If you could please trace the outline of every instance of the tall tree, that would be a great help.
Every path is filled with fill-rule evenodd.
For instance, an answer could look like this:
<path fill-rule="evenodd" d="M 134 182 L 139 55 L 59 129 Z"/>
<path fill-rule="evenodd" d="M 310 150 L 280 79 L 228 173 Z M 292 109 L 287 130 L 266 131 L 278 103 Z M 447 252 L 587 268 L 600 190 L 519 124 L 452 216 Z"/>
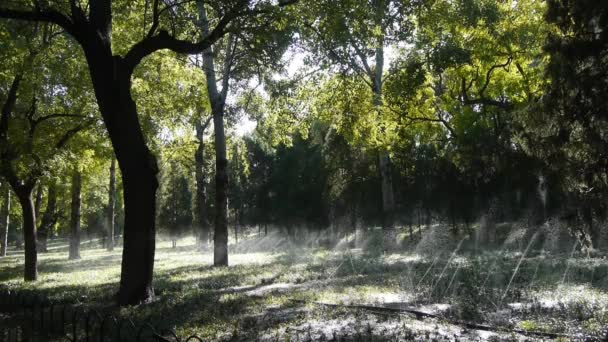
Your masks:
<path fill-rule="evenodd" d="M 209 95 L 214 126 L 214 136 L 216 163 L 215 186 L 215 218 L 214 241 L 214 266 L 228 266 L 228 224 L 227 219 L 228 193 L 228 164 L 226 148 L 226 140 L 224 124 L 224 115 L 226 99 L 229 87 L 230 76 L 229 73 L 231 69 L 233 45 L 235 44 L 232 34 L 229 34 L 226 43 L 226 55 L 223 65 L 222 85 L 220 90 L 218 90 L 215 72 L 215 61 L 212 47 L 210 46 L 203 51 L 203 68 L 206 76 L 207 84 L 207 91 Z M 210 35 L 209 21 L 206 8 L 203 1 L 197 1 L 199 13 L 200 29 L 204 37 Z"/>
<path fill-rule="evenodd" d="M 313 60 L 321 60 L 321 65 L 336 66 L 345 72 L 354 73 L 368 86 L 373 98 L 373 110 L 376 115 L 376 125 L 379 127 L 382 143 L 377 145 L 378 161 L 378 168 L 381 180 L 383 223 L 388 244 L 394 243 L 394 213 L 395 205 L 390 152 L 392 135 L 384 121 L 383 87 L 385 78 L 385 51 L 387 47 L 394 46 L 399 42 L 403 42 L 408 36 L 411 26 L 408 15 L 412 5 L 408 2 L 385 0 L 354 0 L 350 1 L 322 1 L 306 4 L 312 9 L 309 16 L 303 16 L 304 37 L 316 56 Z"/>
<path fill-rule="evenodd" d="M 547 69 L 546 77 L 550 82 L 545 88 L 546 93 L 539 105 L 529 109 L 523 119 L 523 139 L 528 150 L 545 162 L 549 169 L 561 176 L 561 187 L 570 194 L 584 223 L 586 234 L 590 235 L 590 242 L 596 244 L 601 232 L 599 225 L 594 224 L 594 216 L 605 217 L 608 188 L 607 176 L 608 172 L 608 118 L 608 106 L 606 102 L 608 91 L 606 84 L 608 80 L 607 58 L 608 48 L 608 2 L 585 0 L 577 1 L 552 0 L 547 2 L 546 19 L 552 29 L 545 48 L 550 58 Z"/>
<path fill-rule="evenodd" d="M 261 80 L 263 73 L 280 65 L 281 57 L 291 39 L 289 26 L 284 19 L 270 13 L 265 18 L 254 18 L 248 21 L 248 30 L 232 31 L 218 44 L 203 51 L 202 62 L 202 67 L 206 77 L 207 92 L 214 124 L 215 154 L 216 167 L 215 180 L 215 219 L 214 242 L 214 266 L 228 266 L 228 163 L 226 147 L 226 132 L 225 128 L 227 108 L 226 101 L 230 88 L 240 81 L 249 82 L 255 74 Z M 197 0 L 199 28 L 203 35 L 208 35 L 210 31 L 208 14 L 206 2 Z M 296 1 L 279 1 L 279 5 L 285 5 Z M 217 71 L 215 65 L 219 63 Z"/>

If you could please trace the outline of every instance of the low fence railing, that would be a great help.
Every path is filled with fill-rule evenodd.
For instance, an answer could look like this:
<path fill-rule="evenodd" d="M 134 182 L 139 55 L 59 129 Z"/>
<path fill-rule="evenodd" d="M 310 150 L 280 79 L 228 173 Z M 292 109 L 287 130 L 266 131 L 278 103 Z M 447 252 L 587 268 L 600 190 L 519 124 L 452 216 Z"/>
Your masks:
<path fill-rule="evenodd" d="M 54 303 L 36 294 L 22 293 L 16 293 L 2 288 L 0 292 L 0 313 L 5 314 L 0 321 L 0 341 L 70 341 L 74 342 L 81 341 L 93 342 L 112 341 L 152 341 L 169 342 L 204 341 L 201 337 L 195 335 L 181 338 L 171 329 L 160 329 L 149 323 L 135 324 L 131 319 L 117 316 L 95 309 L 68 303 Z"/>
<path fill-rule="evenodd" d="M 0 289 L 0 342 L 36 342 L 40 341 L 101 342 L 107 341 L 150 342 L 191 342 L 214 341 L 218 338 L 206 339 L 196 335 L 180 336 L 173 330 L 156 326 L 148 322 L 137 324 L 128 318 L 120 317 L 95 309 L 69 303 L 52 302 L 40 295 L 29 293 L 18 293 L 5 289 Z M 225 336 L 220 340 L 241 341 L 291 341 L 295 342 L 314 341 L 402 341 L 404 336 L 412 336 L 410 332 L 398 330 L 392 333 L 386 331 L 376 334 L 369 325 L 355 332 L 339 329 L 329 332 L 320 332 L 309 329 L 289 329 L 283 332 L 253 336 L 235 331 L 229 336 Z M 265 315 L 263 319 L 272 321 L 272 317 Z"/>

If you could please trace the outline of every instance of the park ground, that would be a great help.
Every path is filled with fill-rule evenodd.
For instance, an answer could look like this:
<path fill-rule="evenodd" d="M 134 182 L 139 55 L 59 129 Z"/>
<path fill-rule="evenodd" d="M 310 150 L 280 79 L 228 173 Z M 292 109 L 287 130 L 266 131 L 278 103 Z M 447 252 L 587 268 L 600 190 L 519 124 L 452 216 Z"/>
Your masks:
<path fill-rule="evenodd" d="M 403 244 L 389 253 L 378 247 L 378 234 L 367 232 L 373 237 L 362 242 L 347 234 L 333 248 L 319 247 L 320 238 L 311 234 L 289 239 L 275 232 L 262 237 L 255 232 L 230 247 L 230 267 L 213 268 L 211 252 L 198 251 L 194 238 L 188 237 L 179 240 L 175 249 L 169 240 L 159 239 L 156 252 L 154 285 L 156 297 L 152 303 L 126 308 L 115 307 L 112 298 L 118 287 L 122 249 L 118 248 L 111 252 L 101 248 L 98 241 L 83 241 L 80 260 L 67 261 L 67 241 L 51 240 L 49 252 L 39 255 L 39 281 L 25 284 L 22 279 L 23 256 L 21 251 L 11 250 L 8 257 L 0 259 L 0 286 L 22 293 L 34 293 L 51 301 L 85 306 L 130 319 L 137 323 L 172 329 L 180 336 L 198 335 L 206 340 L 305 340 L 331 340 L 333 335 L 356 341 L 359 336 L 374 336 L 374 340 L 564 340 L 602 340 L 608 325 L 608 262 L 601 252 L 588 253 L 580 250 L 578 242 L 562 248 L 548 248 L 549 238 L 530 237 L 509 227 L 502 240 L 492 248 L 481 249 L 473 237 L 463 234 L 454 236 L 444 227 L 436 226 L 410 238 L 407 231 L 402 232 Z"/>

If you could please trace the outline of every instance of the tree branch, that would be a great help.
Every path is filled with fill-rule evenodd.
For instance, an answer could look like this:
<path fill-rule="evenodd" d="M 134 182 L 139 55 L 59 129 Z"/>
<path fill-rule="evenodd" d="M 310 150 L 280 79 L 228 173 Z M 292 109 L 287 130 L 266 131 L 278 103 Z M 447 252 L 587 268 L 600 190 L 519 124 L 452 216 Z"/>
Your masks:
<path fill-rule="evenodd" d="M 227 96 L 229 85 L 231 69 L 232 64 L 237 42 L 233 35 L 234 34 L 228 34 L 228 40 L 226 46 L 226 53 L 224 61 L 223 69 L 222 82 L 222 88 L 220 93 L 221 99 L 225 102 Z"/>
<path fill-rule="evenodd" d="M 357 64 L 355 59 L 351 56 L 340 56 L 338 52 L 327 42 L 323 34 L 319 30 L 309 23 L 305 23 L 304 25 L 313 31 L 319 39 L 323 48 L 327 51 L 331 59 L 338 63 L 347 65 L 347 67 L 365 75 L 369 77 L 370 79 L 364 77 L 360 77 L 368 86 L 373 87 L 373 79 L 372 74 L 367 73 L 367 72 L 364 68 Z"/>
<path fill-rule="evenodd" d="M 2 108 L 0 116 L 0 141 L 4 141 L 7 139 L 8 123 L 10 116 L 14 108 L 17 98 L 17 94 L 23 75 L 22 73 L 18 73 L 14 78 L 8 93 L 7 98 Z"/>
<path fill-rule="evenodd" d="M 159 7 L 159 0 L 153 0 L 153 21 L 151 26 L 147 33 L 146 37 L 152 37 L 156 30 L 158 28 L 160 15 L 158 7 Z"/>
<path fill-rule="evenodd" d="M 493 100 L 485 97 L 485 92 L 491 80 L 491 77 L 495 69 L 500 68 L 505 68 L 509 66 L 512 62 L 512 58 L 513 57 L 509 56 L 506 62 L 502 64 L 495 64 L 487 71 L 485 81 L 482 87 L 479 92 L 479 97 L 475 99 L 470 99 L 468 95 L 468 90 L 471 88 L 473 80 L 472 79 L 468 86 L 466 84 L 466 80 L 463 76 L 461 87 L 461 102 L 465 105 L 477 105 L 494 106 L 503 109 L 507 110 L 512 108 L 512 104 L 510 102 Z"/>
<path fill-rule="evenodd" d="M 135 68 L 141 61 L 145 57 L 159 50 L 168 49 L 178 53 L 191 54 L 195 54 L 200 53 L 209 47 L 224 35 L 227 26 L 234 17 L 224 16 L 213 30 L 200 41 L 195 43 L 188 41 L 177 39 L 173 37 L 165 30 L 161 30 L 158 34 L 145 38 L 134 45 L 124 57 L 124 61 L 128 71 L 132 73 Z"/>
<path fill-rule="evenodd" d="M 34 22 L 47 22 L 57 24 L 73 36 L 77 35 L 74 25 L 70 18 L 56 10 L 52 9 L 43 9 L 38 8 L 28 11 L 5 8 L 0 8 L 0 18 L 20 20 Z"/>
<path fill-rule="evenodd" d="M 74 137 L 77 133 L 90 127 L 96 121 L 92 120 L 87 120 L 89 121 L 84 122 L 69 130 L 64 134 L 56 144 L 55 147 L 58 150 L 62 149 L 72 137 Z"/>

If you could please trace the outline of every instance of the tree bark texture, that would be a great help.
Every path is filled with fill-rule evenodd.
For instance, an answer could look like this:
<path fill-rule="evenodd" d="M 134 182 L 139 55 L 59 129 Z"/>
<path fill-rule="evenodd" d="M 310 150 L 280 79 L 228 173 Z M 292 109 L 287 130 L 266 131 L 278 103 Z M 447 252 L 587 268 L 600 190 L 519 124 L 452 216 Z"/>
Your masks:
<path fill-rule="evenodd" d="M 112 251 L 114 248 L 115 240 L 114 242 L 115 228 L 115 214 L 116 192 L 116 159 L 112 157 L 110 168 L 110 175 L 108 209 L 108 222 L 107 243 L 107 247 L 108 251 Z"/>
<path fill-rule="evenodd" d="M 23 221 L 23 233 L 25 249 L 24 281 L 33 281 L 37 280 L 37 254 L 36 231 L 36 221 L 34 203 L 32 197 L 33 188 L 22 189 L 16 190 L 17 196 L 22 209 Z"/>
<path fill-rule="evenodd" d="M 209 222 L 206 211 L 207 197 L 206 193 L 207 179 L 204 169 L 205 154 L 204 145 L 204 131 L 210 121 L 208 121 L 204 124 L 197 120 L 195 125 L 198 145 L 195 155 L 195 166 L 196 188 L 196 216 L 196 226 L 198 229 L 198 237 L 199 247 L 206 248 L 209 242 Z"/>

